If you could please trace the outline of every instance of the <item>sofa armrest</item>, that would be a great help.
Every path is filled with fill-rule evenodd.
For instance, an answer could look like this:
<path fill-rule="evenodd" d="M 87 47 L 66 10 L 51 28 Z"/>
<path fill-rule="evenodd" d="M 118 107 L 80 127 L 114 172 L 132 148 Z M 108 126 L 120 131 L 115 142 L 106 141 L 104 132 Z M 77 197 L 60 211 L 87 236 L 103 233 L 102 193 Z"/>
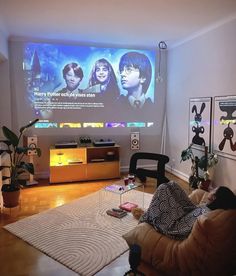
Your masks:
<path fill-rule="evenodd" d="M 123 236 L 129 246 L 133 244 L 138 244 L 142 250 L 141 255 L 141 259 L 145 262 L 151 264 L 156 270 L 161 271 L 166 271 L 172 275 L 176 275 L 177 267 L 176 258 L 173 258 L 172 251 L 176 244 L 181 242 L 169 238 L 163 235 L 158 232 L 149 224 L 144 222 L 139 224 L 133 229 L 124 235 Z"/>
<path fill-rule="evenodd" d="M 224 210 L 218 209 L 202 215 L 197 219 L 188 238 L 180 243 L 178 247 L 178 253 L 177 257 L 179 266 L 183 268 L 182 272 L 187 273 L 192 269 L 198 272 L 199 275 L 231 275 L 233 268 L 236 262 L 236 210 Z"/>
<path fill-rule="evenodd" d="M 163 271 L 168 275 L 231 275 L 236 272 L 236 210 L 222 210 L 218 209 L 202 215 L 194 223 L 193 228 L 188 238 L 182 241 L 171 239 L 157 232 L 152 226 L 146 223 L 138 224 L 134 229 L 122 236 L 129 245 L 136 244 L 140 245 L 142 249 L 142 260 L 150 264 L 159 271 Z"/>

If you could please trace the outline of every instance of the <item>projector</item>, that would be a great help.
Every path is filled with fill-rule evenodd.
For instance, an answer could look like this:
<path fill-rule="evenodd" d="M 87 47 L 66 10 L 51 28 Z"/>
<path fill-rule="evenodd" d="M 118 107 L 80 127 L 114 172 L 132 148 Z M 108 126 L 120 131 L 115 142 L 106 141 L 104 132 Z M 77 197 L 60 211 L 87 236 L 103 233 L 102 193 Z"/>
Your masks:
<path fill-rule="evenodd" d="M 102 146 L 100 147 L 105 146 L 114 146 L 115 144 L 115 142 L 109 139 L 102 139 L 98 140 L 95 140 L 93 143 L 94 146 L 97 147 Z"/>
<path fill-rule="evenodd" d="M 77 148 L 77 143 L 73 141 L 69 142 L 59 142 L 55 144 L 55 148 L 57 149 L 68 148 Z"/>

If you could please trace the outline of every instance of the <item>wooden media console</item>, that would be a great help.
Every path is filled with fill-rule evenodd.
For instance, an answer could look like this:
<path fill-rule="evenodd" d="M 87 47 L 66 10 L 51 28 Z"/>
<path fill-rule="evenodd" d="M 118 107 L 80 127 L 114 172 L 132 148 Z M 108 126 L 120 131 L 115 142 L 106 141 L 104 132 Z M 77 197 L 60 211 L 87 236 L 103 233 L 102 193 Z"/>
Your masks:
<path fill-rule="evenodd" d="M 50 183 L 57 183 L 70 182 L 91 180 L 119 178 L 120 176 L 120 145 L 115 145 L 113 146 L 96 147 L 94 146 L 71 148 L 61 148 L 59 149 L 54 147 L 50 148 Z"/>

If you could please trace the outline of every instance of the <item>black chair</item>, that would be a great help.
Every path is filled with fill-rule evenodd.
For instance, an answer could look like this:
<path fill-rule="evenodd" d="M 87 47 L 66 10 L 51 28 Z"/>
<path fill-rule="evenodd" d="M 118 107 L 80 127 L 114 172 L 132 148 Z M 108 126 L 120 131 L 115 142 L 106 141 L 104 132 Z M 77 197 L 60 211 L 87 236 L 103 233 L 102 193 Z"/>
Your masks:
<path fill-rule="evenodd" d="M 131 156 L 129 170 L 129 174 L 133 174 L 139 178 L 141 182 L 146 182 L 146 177 L 149 177 L 157 179 L 157 185 L 164 183 L 169 182 L 169 180 L 165 175 L 165 164 L 169 162 L 169 157 L 165 155 L 161 154 L 144 152 L 136 152 Z M 137 167 L 137 163 L 139 159 L 156 160 L 157 162 L 157 168 L 156 170 L 152 170 L 143 168 L 139 168 Z"/>

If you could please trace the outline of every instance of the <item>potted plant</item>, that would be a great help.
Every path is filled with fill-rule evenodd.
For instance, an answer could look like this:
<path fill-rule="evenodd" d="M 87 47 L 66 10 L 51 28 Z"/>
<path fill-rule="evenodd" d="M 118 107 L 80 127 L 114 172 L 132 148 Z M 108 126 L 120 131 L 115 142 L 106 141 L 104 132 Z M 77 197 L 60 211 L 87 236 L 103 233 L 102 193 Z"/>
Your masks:
<path fill-rule="evenodd" d="M 30 127 L 34 125 L 39 119 L 35 119 L 35 120 L 28 124 L 20 128 L 19 133 L 20 134 L 16 134 L 11 130 L 5 126 L 2 127 L 3 134 L 6 140 L 0 140 L 0 141 L 6 145 L 5 148 L 0 150 L 0 154 L 4 153 L 4 152 L 8 154 L 10 160 L 8 165 L 0 166 L 0 171 L 4 171 L 3 172 L 2 180 L 4 181 L 8 180 L 9 183 L 4 183 L 1 189 L 3 197 L 3 202 L 4 206 L 9 208 L 18 206 L 19 202 L 20 190 L 20 175 L 25 172 L 29 172 L 30 174 L 34 174 L 34 167 L 32 163 L 24 162 L 23 157 L 27 155 L 27 151 L 32 149 L 28 147 L 24 147 L 20 145 L 23 133 Z M 41 151 L 39 148 L 35 148 L 38 156 L 41 156 Z"/>
<path fill-rule="evenodd" d="M 208 148 L 209 147 L 205 146 L 205 151 L 203 156 L 199 158 L 199 157 L 194 155 L 192 148 L 193 144 L 190 144 L 188 148 L 182 151 L 181 156 L 181 161 L 185 161 L 190 159 L 192 163 L 191 170 L 191 174 L 189 178 L 189 182 L 190 186 L 194 189 L 201 188 L 207 191 L 209 187 L 211 182 L 209 178 L 209 169 L 216 165 L 218 162 L 218 158 L 216 154 L 212 153 L 208 154 Z M 202 176 L 199 175 L 199 169 L 203 172 Z"/>

